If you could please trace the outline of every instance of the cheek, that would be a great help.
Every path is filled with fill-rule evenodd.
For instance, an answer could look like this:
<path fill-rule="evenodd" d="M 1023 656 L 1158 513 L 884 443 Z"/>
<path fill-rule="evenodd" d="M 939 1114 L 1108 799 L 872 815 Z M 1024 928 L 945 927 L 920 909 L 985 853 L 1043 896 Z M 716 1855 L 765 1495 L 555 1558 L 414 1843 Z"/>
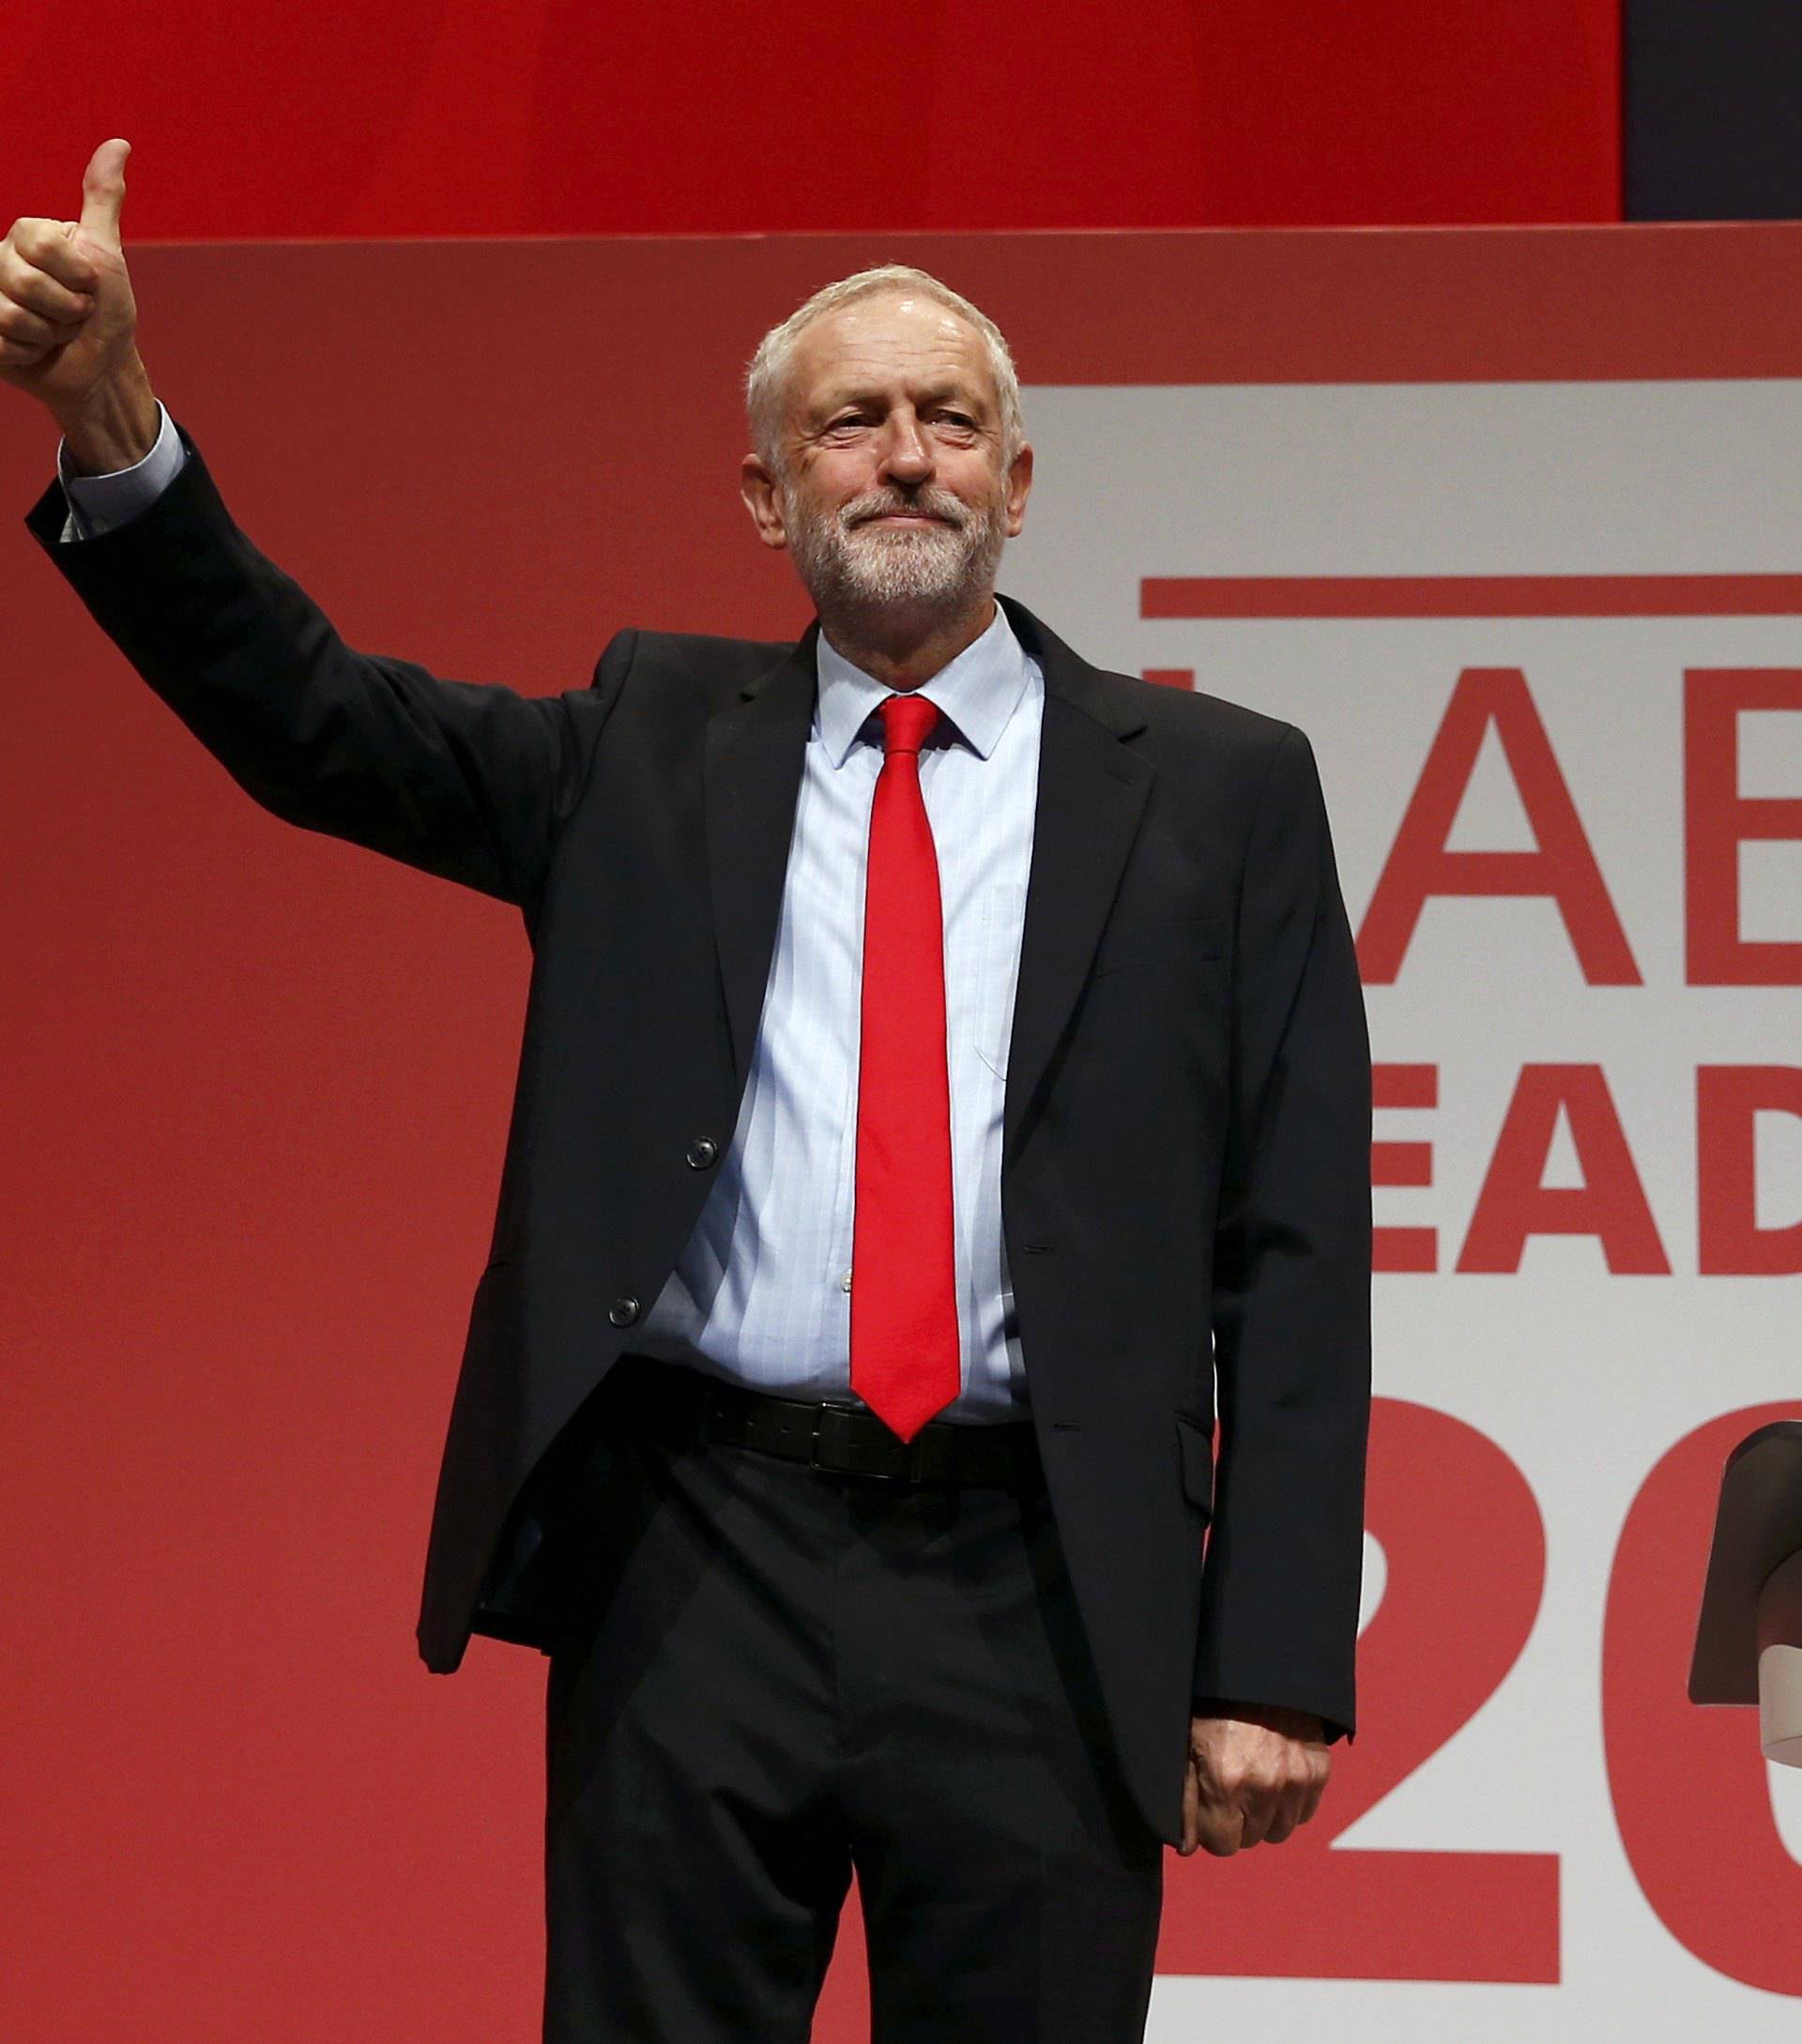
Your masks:
<path fill-rule="evenodd" d="M 815 453 L 798 480 L 802 501 L 831 511 L 875 486 L 875 462 L 867 455 L 848 449 Z"/>
<path fill-rule="evenodd" d="M 997 472 L 985 456 L 960 452 L 955 460 L 939 464 L 939 481 L 973 509 L 987 511 L 999 506 L 1004 511 L 1007 499 L 1007 479 Z"/>
<path fill-rule="evenodd" d="M 835 501 L 833 493 L 822 489 L 818 476 L 810 474 L 792 478 L 779 493 L 779 506 L 785 525 L 791 530 L 802 526 L 817 525 L 831 515 Z"/>

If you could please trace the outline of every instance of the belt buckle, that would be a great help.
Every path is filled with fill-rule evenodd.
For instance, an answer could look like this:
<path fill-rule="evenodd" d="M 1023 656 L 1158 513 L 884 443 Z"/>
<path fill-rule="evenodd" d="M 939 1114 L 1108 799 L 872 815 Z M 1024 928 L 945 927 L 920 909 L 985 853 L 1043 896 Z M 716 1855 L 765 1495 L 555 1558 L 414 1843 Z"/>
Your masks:
<path fill-rule="evenodd" d="M 809 1468 L 814 1471 L 830 1473 L 850 1473 L 848 1467 L 844 1461 L 822 1460 L 822 1443 L 826 1436 L 829 1419 L 836 1415 L 847 1415 L 851 1409 L 823 1402 L 817 1409 L 810 1444 Z"/>
<path fill-rule="evenodd" d="M 810 1445 L 809 1469 L 825 1472 L 856 1475 L 867 1481 L 886 1483 L 919 1483 L 924 1466 L 924 1438 L 917 1434 L 911 1441 L 903 1444 L 906 1456 L 901 1467 L 887 1472 L 860 1469 L 847 1459 L 822 1459 L 822 1442 L 828 1436 L 829 1419 L 836 1420 L 842 1429 L 850 1419 L 860 1416 L 856 1408 L 824 1402 L 817 1408 Z M 843 1443 L 846 1438 L 842 1430 L 838 1437 Z"/>

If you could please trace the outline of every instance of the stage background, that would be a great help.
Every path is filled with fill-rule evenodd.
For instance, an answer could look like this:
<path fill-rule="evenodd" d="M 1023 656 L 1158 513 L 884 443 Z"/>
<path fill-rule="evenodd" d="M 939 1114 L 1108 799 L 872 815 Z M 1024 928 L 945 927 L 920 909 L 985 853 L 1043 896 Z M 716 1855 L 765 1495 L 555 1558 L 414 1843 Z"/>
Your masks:
<path fill-rule="evenodd" d="M 12 0 L 0 55 L 0 165 L 11 212 L 61 211 L 63 200 L 27 195 L 25 176 L 53 194 L 110 132 L 137 145 L 130 233 L 179 240 L 460 235 L 996 230 L 1608 221 L 1621 217 L 1622 0 L 1144 0 L 1104 16 L 1084 0 L 898 0 L 860 17 L 832 0 L 686 0 L 654 8 L 595 8 L 586 0 L 387 0 L 383 7 L 288 7 L 283 0 L 85 0 L 76 24 L 56 0 Z M 1781 75 L 1763 46 L 1760 77 Z"/>
<path fill-rule="evenodd" d="M 1277 2039 L 1402 2035 L 1787 2037 L 1802 1989 L 1802 1797 L 1758 1759 L 1752 1713 L 1695 1713 L 1681 1697 L 1715 1483 L 1728 1445 L 1765 1415 L 1799 1412 L 1794 1281 L 1802 1264 L 1802 851 L 1801 228 L 132 248 L 147 361 L 252 535 L 322 599 L 353 643 L 538 692 L 577 684 L 621 624 L 781 635 L 806 612 L 737 503 L 737 374 L 760 331 L 821 280 L 886 255 L 923 261 L 977 297 L 1016 340 L 1041 481 L 1003 580 L 1092 658 L 1293 716 L 1315 739 L 1361 942 L 1380 1073 L 1378 1369 L 1362 1732 L 1309 1832 L 1229 1862 L 1171 1857 L 1153 2044 L 1237 2024 Z M 527 961 L 511 911 L 262 816 L 134 679 L 16 526 L 8 547 L 4 1209 L 0 1665 L 8 1932 L 0 2034 L 32 2042 L 527 2038 L 537 2032 L 541 1661 L 483 1641 L 450 1685 L 420 1670 L 411 1636 L 435 1460 L 498 1172 Z M 48 477 L 54 438 L 15 400 L 0 427 L 0 494 L 21 514 Z M 863 2035 L 854 1907 L 817 2027 L 822 2044 Z"/>

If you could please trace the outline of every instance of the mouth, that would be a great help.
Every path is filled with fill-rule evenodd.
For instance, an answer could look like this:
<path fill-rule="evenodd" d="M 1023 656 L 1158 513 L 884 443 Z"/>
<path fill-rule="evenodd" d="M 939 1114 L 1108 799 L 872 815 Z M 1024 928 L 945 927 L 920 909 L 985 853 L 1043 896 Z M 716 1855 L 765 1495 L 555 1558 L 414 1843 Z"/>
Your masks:
<path fill-rule="evenodd" d="M 875 514 L 859 521 L 859 525 L 869 525 L 903 526 L 915 526 L 948 525 L 948 521 L 936 514 L 921 511 L 897 511 Z"/>

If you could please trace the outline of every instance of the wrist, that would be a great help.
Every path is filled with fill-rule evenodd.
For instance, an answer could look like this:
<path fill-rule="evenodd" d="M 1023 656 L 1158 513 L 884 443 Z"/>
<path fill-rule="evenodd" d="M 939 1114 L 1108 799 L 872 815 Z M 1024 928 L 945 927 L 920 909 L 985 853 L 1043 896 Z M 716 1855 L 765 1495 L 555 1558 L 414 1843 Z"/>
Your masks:
<path fill-rule="evenodd" d="M 128 361 L 91 389 L 77 404 L 53 410 L 63 434 L 65 457 L 70 469 L 77 474 L 100 475 L 129 468 L 144 459 L 156 444 L 160 426 L 159 406 L 141 360 L 133 348 Z"/>
<path fill-rule="evenodd" d="M 1316 1743 L 1325 1743 L 1327 1727 L 1317 1713 L 1298 1707 L 1267 1704 L 1252 1701 L 1205 1696 L 1193 1699 L 1191 1708 L 1193 1716 L 1259 1724 L 1290 1737 Z"/>

